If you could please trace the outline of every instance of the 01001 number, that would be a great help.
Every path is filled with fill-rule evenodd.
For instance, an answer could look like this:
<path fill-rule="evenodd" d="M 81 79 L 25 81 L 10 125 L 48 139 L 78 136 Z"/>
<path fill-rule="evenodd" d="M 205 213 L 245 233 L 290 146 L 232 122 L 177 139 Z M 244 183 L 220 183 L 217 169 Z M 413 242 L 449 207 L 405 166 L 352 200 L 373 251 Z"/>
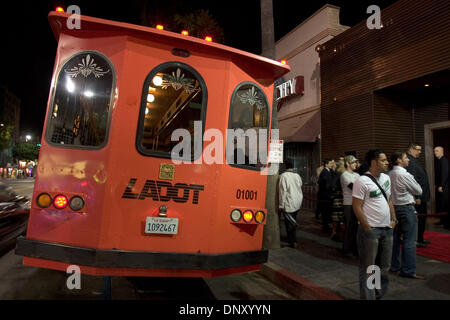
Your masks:
<path fill-rule="evenodd" d="M 257 191 L 238 189 L 236 192 L 236 199 L 253 200 L 257 200 Z"/>

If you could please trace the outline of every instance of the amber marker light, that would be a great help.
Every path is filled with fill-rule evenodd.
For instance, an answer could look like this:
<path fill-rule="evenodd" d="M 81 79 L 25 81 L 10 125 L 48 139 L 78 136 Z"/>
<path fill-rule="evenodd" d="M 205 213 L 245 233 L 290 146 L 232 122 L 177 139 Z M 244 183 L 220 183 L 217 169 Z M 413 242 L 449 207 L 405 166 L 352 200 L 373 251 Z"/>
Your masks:
<path fill-rule="evenodd" d="M 56 196 L 53 202 L 54 206 L 59 209 L 63 209 L 64 208 L 68 205 L 68 200 L 66 196 L 62 195 L 57 195 L 59 196 Z"/>
<path fill-rule="evenodd" d="M 208 36 L 206 36 L 205 39 L 207 42 L 212 42 L 212 37 Z"/>
<path fill-rule="evenodd" d="M 36 200 L 38 206 L 42 208 L 46 208 L 50 206 L 52 202 L 51 196 L 50 195 L 46 193 L 43 193 L 39 195 Z"/>
<path fill-rule="evenodd" d="M 253 212 L 250 210 L 245 210 L 243 214 L 243 219 L 246 223 L 250 223 L 253 219 Z"/>
<path fill-rule="evenodd" d="M 64 12 L 64 9 L 61 7 L 57 7 L 55 10 L 58 12 Z"/>
<path fill-rule="evenodd" d="M 183 35 L 188 36 L 189 34 L 187 30 L 184 30 L 180 33 Z"/>
<path fill-rule="evenodd" d="M 284 60 L 279 61 L 283 64 L 287 64 L 287 62 L 288 61 Z"/>
<path fill-rule="evenodd" d="M 265 213 L 262 211 L 257 211 L 255 215 L 255 220 L 257 223 L 261 223 L 264 222 L 265 218 Z"/>
<path fill-rule="evenodd" d="M 156 27 L 158 30 L 163 30 L 164 29 L 163 25 L 158 24 Z"/>

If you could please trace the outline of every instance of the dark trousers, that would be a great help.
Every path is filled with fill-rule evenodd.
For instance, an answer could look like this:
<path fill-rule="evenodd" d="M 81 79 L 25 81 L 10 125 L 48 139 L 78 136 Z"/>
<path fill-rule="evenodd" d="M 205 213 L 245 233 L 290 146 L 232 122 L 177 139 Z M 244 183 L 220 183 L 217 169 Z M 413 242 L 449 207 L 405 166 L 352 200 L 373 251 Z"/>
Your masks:
<path fill-rule="evenodd" d="M 292 245 L 297 242 L 296 234 L 296 230 L 297 226 L 293 224 L 287 219 L 286 218 L 284 219 L 285 223 L 286 231 L 287 235 L 287 239 L 289 244 Z M 297 211 L 289 213 L 284 213 L 291 215 L 296 222 L 297 213 L 301 210 L 297 210 Z"/>
<path fill-rule="evenodd" d="M 424 241 L 424 237 L 423 237 L 426 225 L 427 213 L 427 203 L 426 201 L 422 201 L 420 205 L 416 205 L 415 207 L 418 214 L 418 225 L 417 242 L 422 242 Z"/>
<path fill-rule="evenodd" d="M 322 228 L 325 229 L 329 229 L 329 225 L 332 221 L 331 217 L 332 205 L 332 200 L 322 200 L 324 199 L 320 200 L 319 201 L 318 205 L 320 206 L 320 210 L 322 221 Z"/>
<path fill-rule="evenodd" d="M 441 213 L 445 214 L 441 216 L 441 220 L 442 224 L 446 227 L 449 227 L 450 225 L 449 217 L 448 212 L 449 197 L 448 190 L 447 191 L 445 188 L 443 192 L 436 192 L 436 209 L 437 213 Z"/>
<path fill-rule="evenodd" d="M 344 217 L 345 231 L 343 243 L 343 254 L 347 255 L 349 254 L 358 255 L 357 246 L 357 238 L 358 222 L 351 205 L 344 205 Z"/>

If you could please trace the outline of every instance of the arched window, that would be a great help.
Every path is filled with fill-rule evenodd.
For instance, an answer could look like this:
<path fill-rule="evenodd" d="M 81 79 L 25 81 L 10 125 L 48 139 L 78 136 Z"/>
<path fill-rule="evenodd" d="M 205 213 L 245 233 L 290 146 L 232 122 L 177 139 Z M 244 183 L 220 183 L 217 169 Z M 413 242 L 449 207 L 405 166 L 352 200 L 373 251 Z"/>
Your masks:
<path fill-rule="evenodd" d="M 269 119 L 269 105 L 266 96 L 259 86 L 250 82 L 243 82 L 237 86 L 233 93 L 231 100 L 230 111 L 227 140 L 227 162 L 231 165 L 245 168 L 256 169 L 262 168 L 266 164 L 267 150 L 267 142 Z"/>
<path fill-rule="evenodd" d="M 150 72 L 144 84 L 137 138 L 137 147 L 140 152 L 147 155 L 187 160 L 193 160 L 201 155 L 207 100 L 207 90 L 204 80 L 198 72 L 188 65 L 178 62 L 168 62 L 158 66 Z M 178 129 L 190 136 L 190 142 L 188 148 L 184 148 L 179 154 L 173 152 L 175 146 L 182 142 L 187 143 L 183 139 L 172 141 L 172 133 Z"/>
<path fill-rule="evenodd" d="M 59 71 L 50 111 L 46 137 L 49 144 L 89 148 L 101 148 L 106 144 L 111 114 L 111 106 L 115 83 L 115 73 L 112 65 L 108 58 L 99 52 L 91 51 L 83 51 L 70 58 Z"/>

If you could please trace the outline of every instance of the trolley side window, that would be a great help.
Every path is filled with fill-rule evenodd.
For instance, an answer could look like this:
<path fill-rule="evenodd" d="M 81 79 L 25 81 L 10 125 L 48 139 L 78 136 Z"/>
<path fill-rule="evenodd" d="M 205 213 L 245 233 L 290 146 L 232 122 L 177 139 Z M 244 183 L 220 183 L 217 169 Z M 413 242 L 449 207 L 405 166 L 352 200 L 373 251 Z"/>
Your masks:
<path fill-rule="evenodd" d="M 102 148 L 106 143 L 109 126 L 113 91 L 115 84 L 115 74 L 111 63 L 105 56 L 97 52 L 85 51 L 72 56 L 62 67 L 57 78 L 54 95 L 51 106 L 46 136 L 48 142 L 55 145 L 82 148 Z"/>
<path fill-rule="evenodd" d="M 194 132 L 197 123 L 197 135 L 201 134 L 201 142 L 203 138 L 203 130 L 199 129 L 204 127 L 207 99 L 207 92 L 205 83 L 200 74 L 191 67 L 183 63 L 177 62 L 167 62 L 157 67 L 151 71 L 144 84 L 137 138 L 137 149 L 145 155 L 194 161 L 201 153 L 202 143 L 194 143 Z M 186 144 L 188 147 L 178 151 L 175 147 L 181 143 Z M 179 132 L 184 133 L 181 138 Z M 178 130 L 173 136 L 174 130 Z M 196 136 L 197 141 L 200 138 Z"/>
<path fill-rule="evenodd" d="M 261 169 L 265 165 L 267 157 L 267 139 L 269 119 L 269 105 L 266 96 L 259 86 L 250 82 L 244 82 L 237 86 L 231 98 L 230 111 L 227 139 L 227 161 L 230 165 L 250 169 Z"/>

